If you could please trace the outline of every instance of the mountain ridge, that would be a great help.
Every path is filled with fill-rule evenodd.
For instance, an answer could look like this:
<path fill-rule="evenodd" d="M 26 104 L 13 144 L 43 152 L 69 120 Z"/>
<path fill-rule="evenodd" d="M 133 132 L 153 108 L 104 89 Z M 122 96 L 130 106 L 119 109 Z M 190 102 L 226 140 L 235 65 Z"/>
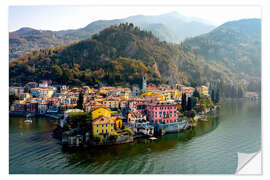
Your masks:
<path fill-rule="evenodd" d="M 38 30 L 31 28 L 34 31 L 28 31 L 28 33 L 24 33 L 22 34 L 17 32 L 24 30 L 26 32 L 25 27 L 14 32 L 10 32 L 10 41 L 9 46 L 10 51 L 9 55 L 10 59 L 17 58 L 34 50 L 53 47 L 58 46 L 67 45 L 85 39 L 90 38 L 94 34 L 112 25 L 117 25 L 128 22 L 140 27 L 144 30 L 151 30 L 162 40 L 170 42 L 178 43 L 188 37 L 194 36 L 209 31 L 214 28 L 214 26 L 205 24 L 201 22 L 195 22 L 195 27 L 193 22 L 181 22 L 184 20 L 179 17 L 185 17 L 177 13 L 168 13 L 164 14 L 155 16 L 146 16 L 142 15 L 134 16 L 130 16 L 126 18 L 121 19 L 105 20 L 98 20 L 90 23 L 84 27 L 76 29 L 56 31 L 44 30 Z M 155 30 L 155 24 L 162 24 L 162 28 L 159 27 Z M 39 37 L 36 32 L 33 37 L 33 33 L 37 31 L 40 32 Z M 15 33 L 18 36 L 11 36 Z M 51 35 L 47 36 L 49 32 Z M 168 20 L 171 23 L 167 23 Z M 25 46 L 21 46 L 22 43 Z M 172 19 L 175 21 L 173 23 Z"/>

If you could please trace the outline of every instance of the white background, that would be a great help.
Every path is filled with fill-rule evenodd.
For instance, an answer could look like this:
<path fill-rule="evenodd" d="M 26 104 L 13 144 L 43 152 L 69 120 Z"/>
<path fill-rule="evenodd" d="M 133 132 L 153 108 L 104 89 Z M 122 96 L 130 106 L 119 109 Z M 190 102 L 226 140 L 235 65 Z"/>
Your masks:
<path fill-rule="evenodd" d="M 270 121 L 268 113 L 270 110 L 270 106 L 268 106 L 270 90 L 269 82 L 270 74 L 269 66 L 270 60 L 269 56 L 270 48 L 270 30 L 269 25 L 270 9 L 269 0 L 192 0 L 183 0 L 178 2 L 175 0 L 168 0 L 164 1 L 160 0 L 138 0 L 134 1 L 116 0 L 111 1 L 99 0 L 91 0 L 90 2 L 86 0 L 8 0 L 3 0 L 0 9 L 1 26 L 0 41 L 0 62 L 1 84 L 0 88 L 1 92 L 0 95 L 1 115 L 0 119 L 1 133 L 1 151 L 0 155 L 1 157 L 0 165 L 1 179 L 11 178 L 14 179 L 46 179 L 75 179 L 73 178 L 88 179 L 92 178 L 101 179 L 136 179 L 140 178 L 151 179 L 161 179 L 168 178 L 172 179 L 189 178 L 193 179 L 197 178 L 204 179 L 204 178 L 209 180 L 214 179 L 240 178 L 241 179 L 258 178 L 269 179 L 270 172 L 269 155 L 270 150 L 269 146 L 270 140 L 268 139 L 270 136 Z M 8 68 L 8 6 L 11 5 L 92 5 L 107 5 L 113 3 L 115 5 L 158 5 L 156 4 L 163 5 L 205 5 L 235 5 L 239 6 L 244 5 L 260 5 L 262 8 L 262 100 L 262 160 L 263 176 L 223 175 L 145 175 L 141 176 L 137 175 L 90 175 L 92 176 L 86 175 L 67 175 L 8 175 L 9 160 L 8 127 Z M 107 14 L 112 12 L 103 12 Z"/>

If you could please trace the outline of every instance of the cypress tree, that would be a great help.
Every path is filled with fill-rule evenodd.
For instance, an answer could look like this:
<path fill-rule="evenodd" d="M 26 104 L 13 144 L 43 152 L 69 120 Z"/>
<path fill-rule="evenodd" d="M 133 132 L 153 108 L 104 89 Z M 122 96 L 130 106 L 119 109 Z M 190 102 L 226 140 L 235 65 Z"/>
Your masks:
<path fill-rule="evenodd" d="M 211 99 L 214 104 L 215 102 L 215 95 L 214 88 L 211 92 Z"/>
<path fill-rule="evenodd" d="M 191 97 L 188 97 L 187 110 L 188 111 L 189 111 L 193 108 L 192 107 Z"/>
<path fill-rule="evenodd" d="M 80 92 L 79 97 L 77 104 L 77 107 L 75 108 L 82 109 L 83 109 L 83 94 L 84 93 Z"/>
<path fill-rule="evenodd" d="M 184 94 L 186 93 L 182 94 L 182 102 L 181 103 L 183 113 L 186 109 L 186 94 Z"/>

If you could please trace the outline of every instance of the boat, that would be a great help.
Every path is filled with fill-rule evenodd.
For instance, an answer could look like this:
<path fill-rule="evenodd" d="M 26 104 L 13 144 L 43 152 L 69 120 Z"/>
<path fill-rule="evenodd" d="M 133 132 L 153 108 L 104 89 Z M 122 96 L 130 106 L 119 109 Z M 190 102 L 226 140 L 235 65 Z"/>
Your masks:
<path fill-rule="evenodd" d="M 27 119 L 23 122 L 26 123 L 32 123 L 32 120 L 31 119 Z"/>

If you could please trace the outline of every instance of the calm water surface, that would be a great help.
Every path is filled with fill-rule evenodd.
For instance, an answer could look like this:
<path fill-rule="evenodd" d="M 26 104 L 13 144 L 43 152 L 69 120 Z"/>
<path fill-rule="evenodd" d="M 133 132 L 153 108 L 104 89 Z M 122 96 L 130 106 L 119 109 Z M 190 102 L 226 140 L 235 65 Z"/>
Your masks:
<path fill-rule="evenodd" d="M 125 173 L 129 174 L 140 173 L 153 173 L 157 174 L 162 173 L 168 174 L 172 173 L 189 174 L 229 174 L 234 173 L 237 167 L 237 152 L 251 153 L 260 150 L 261 146 L 261 107 L 260 102 L 229 102 L 224 104 L 221 110 L 210 115 L 207 122 L 200 122 L 196 128 L 177 134 L 170 134 L 162 137 L 154 142 L 150 143 L 146 140 L 137 140 L 135 143 L 118 145 L 107 147 L 102 147 L 70 152 L 63 151 L 58 141 L 52 137 L 52 131 L 56 126 L 57 121 L 49 118 L 33 118 L 33 124 L 24 124 L 25 118 L 10 117 L 9 124 L 9 170 L 11 174 L 38 173 L 93 173 L 97 174 L 102 173 Z"/>

